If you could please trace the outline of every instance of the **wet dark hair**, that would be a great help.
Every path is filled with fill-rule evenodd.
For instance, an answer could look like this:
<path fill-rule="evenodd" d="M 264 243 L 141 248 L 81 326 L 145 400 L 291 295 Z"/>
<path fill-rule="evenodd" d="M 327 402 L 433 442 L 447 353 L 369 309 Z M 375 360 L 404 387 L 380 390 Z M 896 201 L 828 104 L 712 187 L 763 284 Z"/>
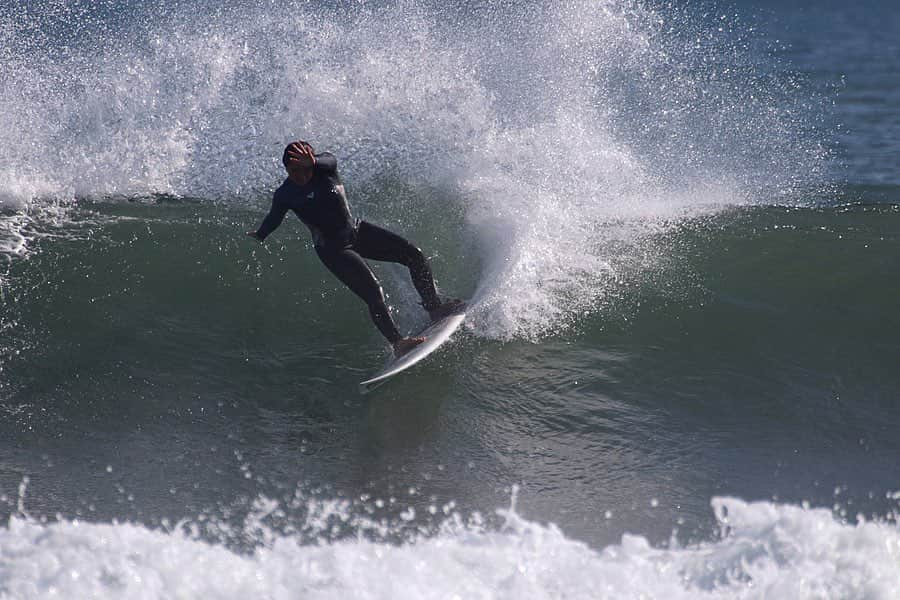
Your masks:
<path fill-rule="evenodd" d="M 289 152 L 297 147 L 301 147 L 308 148 L 312 152 L 314 151 L 310 143 L 302 140 L 297 140 L 299 141 L 292 142 L 285 147 L 282 158 L 282 162 L 286 169 L 289 159 Z"/>

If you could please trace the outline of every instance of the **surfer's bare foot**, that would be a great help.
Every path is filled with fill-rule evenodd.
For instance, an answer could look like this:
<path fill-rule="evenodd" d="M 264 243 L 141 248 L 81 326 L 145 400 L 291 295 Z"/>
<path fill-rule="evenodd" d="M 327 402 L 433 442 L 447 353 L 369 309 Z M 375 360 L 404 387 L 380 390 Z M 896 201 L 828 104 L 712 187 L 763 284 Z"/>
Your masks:
<path fill-rule="evenodd" d="M 405 337 L 407 338 L 402 338 L 393 344 L 394 353 L 397 358 L 405 354 L 420 344 L 426 341 L 426 337 Z"/>
<path fill-rule="evenodd" d="M 430 317 L 433 322 L 438 321 L 443 318 L 461 311 L 466 307 L 465 303 L 459 299 L 450 299 L 441 303 L 439 306 L 432 310 L 428 311 Z"/>

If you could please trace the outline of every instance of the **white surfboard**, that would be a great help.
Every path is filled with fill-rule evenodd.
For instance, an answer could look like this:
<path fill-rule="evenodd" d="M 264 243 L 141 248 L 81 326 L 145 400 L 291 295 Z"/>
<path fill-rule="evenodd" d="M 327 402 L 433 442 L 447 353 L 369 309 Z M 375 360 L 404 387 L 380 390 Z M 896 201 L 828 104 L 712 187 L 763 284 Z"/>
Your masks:
<path fill-rule="evenodd" d="M 371 391 L 392 377 L 418 363 L 440 347 L 443 343 L 447 341 L 463 322 L 465 318 L 465 313 L 458 313 L 442 318 L 417 335 L 426 337 L 426 341 L 420 344 L 399 358 L 391 360 L 382 370 L 369 379 L 359 384 L 360 393 L 364 394 Z"/>

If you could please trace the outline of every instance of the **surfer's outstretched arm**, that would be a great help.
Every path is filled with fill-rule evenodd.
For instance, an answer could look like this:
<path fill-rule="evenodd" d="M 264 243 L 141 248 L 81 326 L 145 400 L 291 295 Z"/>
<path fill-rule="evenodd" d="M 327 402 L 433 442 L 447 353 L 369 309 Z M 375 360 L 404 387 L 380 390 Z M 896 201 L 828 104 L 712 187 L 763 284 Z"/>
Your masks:
<path fill-rule="evenodd" d="M 247 232 L 248 235 L 262 242 L 265 238 L 281 224 L 289 208 L 284 203 L 280 202 L 277 193 L 273 198 L 272 206 L 269 212 L 257 230 Z"/>

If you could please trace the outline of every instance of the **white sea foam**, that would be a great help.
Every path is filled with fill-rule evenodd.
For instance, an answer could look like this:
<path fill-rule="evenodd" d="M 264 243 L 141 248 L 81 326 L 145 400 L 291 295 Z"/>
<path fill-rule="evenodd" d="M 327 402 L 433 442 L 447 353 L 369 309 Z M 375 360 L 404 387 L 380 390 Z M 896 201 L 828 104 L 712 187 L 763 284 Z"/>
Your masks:
<path fill-rule="evenodd" d="M 512 511 L 505 512 L 505 525 L 497 532 L 451 524 L 437 535 L 398 545 L 356 539 L 300 545 L 288 536 L 275 536 L 251 553 L 240 553 L 175 532 L 165 532 L 131 524 L 97 524 L 67 521 L 45 524 L 15 516 L 0 533 L 0 598 L 22 600 L 45 598 L 342 598 L 398 599 L 459 598 L 664 598 L 791 598 L 892 599 L 900 587 L 900 529 L 895 522 L 864 522 L 854 525 L 836 521 L 830 511 L 764 502 L 749 503 L 733 498 L 714 498 L 711 502 L 724 533 L 720 539 L 683 547 L 655 548 L 643 537 L 625 534 L 620 543 L 596 550 L 565 536 L 558 528 L 527 521 Z"/>
<path fill-rule="evenodd" d="M 269 193 L 281 177 L 278 161 L 284 142 L 301 136 L 337 153 L 358 209 L 365 215 L 367 202 L 386 200 L 365 190 L 385 176 L 446 191 L 458 203 L 469 231 L 445 233 L 458 243 L 474 238 L 483 268 L 470 319 L 477 334 L 494 338 L 537 338 L 557 331 L 608 303 L 610 289 L 655 267 L 666 250 L 653 243 L 654 235 L 686 216 L 764 194 L 767 200 L 814 180 L 822 159 L 818 143 L 800 134 L 806 123 L 797 110 L 795 82 L 762 77 L 742 35 L 720 20 L 710 29 L 690 14 L 669 7 L 660 13 L 632 0 L 572 0 L 529 6 L 506 3 L 460 8 L 401 0 L 338 11 L 309 4 L 291 6 L 232 3 L 188 11 L 177 2 L 152 19 L 142 19 L 136 6 L 130 24 L 120 29 L 104 24 L 101 11 L 89 19 L 80 3 L 51 3 L 53 9 L 32 14 L 0 9 L 0 207 L 22 211 L 47 202 L 66 203 L 80 196 L 128 196 L 166 193 L 242 203 Z M 75 31 L 63 44 L 50 31 Z M 98 44 L 76 43 L 96 36 Z"/>

